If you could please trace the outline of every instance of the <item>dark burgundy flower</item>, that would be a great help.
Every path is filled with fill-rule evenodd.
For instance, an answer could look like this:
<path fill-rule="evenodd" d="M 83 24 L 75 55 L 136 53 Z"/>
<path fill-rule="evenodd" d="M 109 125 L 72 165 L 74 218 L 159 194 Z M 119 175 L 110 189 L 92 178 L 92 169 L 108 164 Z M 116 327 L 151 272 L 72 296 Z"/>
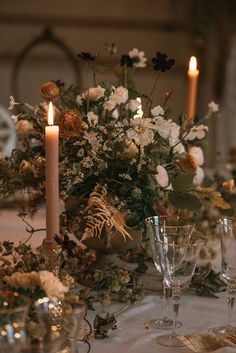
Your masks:
<path fill-rule="evenodd" d="M 125 54 L 126 55 L 122 55 L 120 62 L 120 64 L 123 68 L 123 66 L 130 67 L 130 68 L 133 67 L 134 62 L 132 58 L 129 55 Z"/>
<path fill-rule="evenodd" d="M 153 58 L 152 59 L 153 65 L 154 63 L 153 67 L 155 71 L 159 71 L 164 72 L 171 69 L 171 67 L 175 64 L 175 60 L 171 58 L 172 59 L 168 59 L 167 55 L 164 53 L 157 52 L 156 56 Z"/>
<path fill-rule="evenodd" d="M 62 239 L 57 235 L 55 235 L 55 241 L 62 247 L 62 251 L 68 251 L 66 252 L 70 255 L 73 255 L 73 250 L 76 246 L 76 242 L 75 242 L 68 237 L 68 235 L 64 235 L 64 239 Z"/>
<path fill-rule="evenodd" d="M 77 55 L 81 60 L 86 61 L 95 61 L 96 57 L 96 55 L 94 56 L 92 56 L 92 54 L 88 52 L 82 52 Z"/>

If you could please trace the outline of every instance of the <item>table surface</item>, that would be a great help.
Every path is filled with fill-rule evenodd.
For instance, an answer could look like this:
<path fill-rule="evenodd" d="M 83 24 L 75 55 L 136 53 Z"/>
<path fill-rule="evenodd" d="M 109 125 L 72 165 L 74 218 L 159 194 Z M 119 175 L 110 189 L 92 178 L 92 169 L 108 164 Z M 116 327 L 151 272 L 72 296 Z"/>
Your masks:
<path fill-rule="evenodd" d="M 110 338 L 103 340 L 92 340 L 92 349 L 91 353 L 104 353 L 108 352 L 117 353 L 152 353 L 156 352 L 160 353 L 175 352 L 182 353 L 190 352 L 187 348 L 169 348 L 158 345 L 154 340 L 158 335 L 167 333 L 168 331 L 157 330 L 148 326 L 146 321 L 162 316 L 162 298 L 156 294 L 146 295 L 140 304 L 124 306 L 124 304 L 114 303 L 106 309 L 111 313 L 121 312 L 117 315 L 118 329 L 110 333 Z M 181 302 L 179 319 L 183 322 L 183 327 L 179 329 L 179 334 L 186 334 L 195 331 L 206 330 L 210 328 L 224 324 L 226 320 L 226 293 L 221 293 L 217 299 L 200 297 L 190 294 L 192 293 L 185 292 L 182 297 Z M 17 215 L 17 210 L 0 210 L 0 240 L 5 240 L 18 241 L 27 239 L 28 235 L 25 230 L 26 226 Z M 29 222 L 35 228 L 45 228 L 45 210 L 41 209 L 37 215 Z M 35 233 L 31 241 L 34 247 L 40 245 L 45 235 L 44 231 Z M 216 352 L 236 352 L 236 348 L 233 350 L 228 348 L 219 350 Z"/>

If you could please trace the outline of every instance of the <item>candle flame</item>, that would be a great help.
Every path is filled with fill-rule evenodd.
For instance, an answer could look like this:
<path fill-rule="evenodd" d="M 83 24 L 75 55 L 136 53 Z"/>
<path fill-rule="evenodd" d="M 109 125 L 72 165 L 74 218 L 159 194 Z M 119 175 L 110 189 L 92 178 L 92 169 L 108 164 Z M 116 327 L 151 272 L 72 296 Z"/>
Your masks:
<path fill-rule="evenodd" d="M 189 70 L 191 71 L 195 71 L 197 68 L 197 60 L 195 56 L 191 56 L 189 63 Z"/>
<path fill-rule="evenodd" d="M 48 114 L 48 125 L 52 125 L 54 124 L 53 109 L 52 102 L 49 103 Z"/>

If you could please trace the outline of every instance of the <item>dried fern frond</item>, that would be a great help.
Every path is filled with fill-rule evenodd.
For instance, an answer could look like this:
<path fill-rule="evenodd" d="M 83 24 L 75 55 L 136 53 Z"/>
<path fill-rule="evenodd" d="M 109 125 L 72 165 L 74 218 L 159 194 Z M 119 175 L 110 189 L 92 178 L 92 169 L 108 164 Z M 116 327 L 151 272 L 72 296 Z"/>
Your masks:
<path fill-rule="evenodd" d="M 107 195 L 107 191 L 105 187 L 97 186 L 93 192 L 89 195 L 88 205 L 85 210 L 85 214 L 88 214 L 84 217 L 85 221 L 85 229 L 82 236 L 81 241 L 85 240 L 92 237 L 96 237 L 100 238 L 103 229 L 106 227 L 110 230 L 113 228 L 117 230 L 123 237 L 126 241 L 126 238 L 132 238 L 129 233 L 125 229 L 125 223 L 124 218 L 121 212 L 117 208 L 113 206 L 111 200 Z"/>

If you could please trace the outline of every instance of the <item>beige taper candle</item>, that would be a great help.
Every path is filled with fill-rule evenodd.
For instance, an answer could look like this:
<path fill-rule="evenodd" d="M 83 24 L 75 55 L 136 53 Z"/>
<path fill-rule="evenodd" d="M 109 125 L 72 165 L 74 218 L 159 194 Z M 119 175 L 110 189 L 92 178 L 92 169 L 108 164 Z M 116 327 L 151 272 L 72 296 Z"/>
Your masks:
<path fill-rule="evenodd" d="M 197 87 L 198 81 L 199 71 L 197 68 L 197 62 L 196 57 L 192 56 L 190 59 L 189 65 L 188 76 L 188 92 L 187 103 L 187 107 L 186 111 L 187 119 L 190 120 L 195 116 L 196 101 L 197 93 Z"/>
<path fill-rule="evenodd" d="M 48 112 L 48 126 L 45 127 L 45 138 L 46 160 L 46 240 L 51 242 L 54 238 L 55 234 L 59 235 L 59 127 L 53 124 L 53 109 L 52 104 L 50 101 Z"/>

